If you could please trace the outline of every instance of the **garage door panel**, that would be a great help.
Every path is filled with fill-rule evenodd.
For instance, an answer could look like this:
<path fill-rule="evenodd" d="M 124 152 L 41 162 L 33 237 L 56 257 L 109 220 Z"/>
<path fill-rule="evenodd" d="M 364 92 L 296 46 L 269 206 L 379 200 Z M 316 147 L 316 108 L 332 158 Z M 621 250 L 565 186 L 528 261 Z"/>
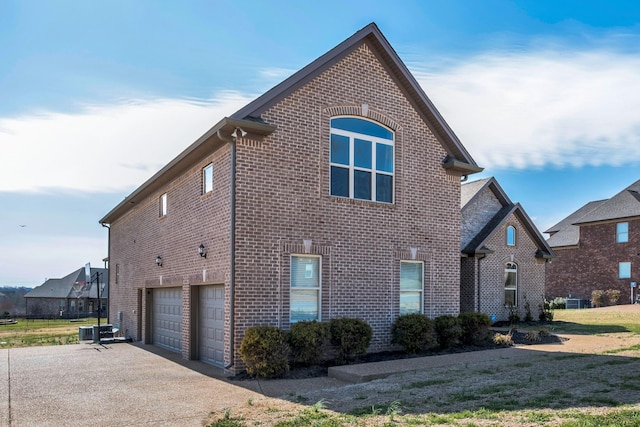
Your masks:
<path fill-rule="evenodd" d="M 153 342 L 154 344 L 172 351 L 181 352 L 182 342 L 181 332 L 182 330 L 182 292 L 181 288 L 169 288 L 165 289 L 155 289 L 153 295 Z"/>
<path fill-rule="evenodd" d="M 203 286 L 200 293 L 199 341 L 199 356 L 202 361 L 206 363 L 222 366 L 224 362 L 224 285 Z"/>

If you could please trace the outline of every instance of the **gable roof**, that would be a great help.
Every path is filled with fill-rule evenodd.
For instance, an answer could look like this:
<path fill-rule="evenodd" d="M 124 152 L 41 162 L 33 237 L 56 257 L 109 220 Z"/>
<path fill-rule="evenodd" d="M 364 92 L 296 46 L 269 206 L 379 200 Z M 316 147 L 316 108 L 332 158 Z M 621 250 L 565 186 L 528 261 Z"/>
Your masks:
<path fill-rule="evenodd" d="M 503 206 L 471 240 L 462 250 L 462 253 L 470 255 L 481 253 L 490 253 L 494 252 L 485 245 L 489 239 L 511 215 L 515 215 L 523 226 L 535 244 L 538 249 L 534 255 L 538 258 L 552 258 L 556 256 L 546 241 L 531 219 L 519 203 L 513 203 L 508 197 L 495 178 L 492 177 L 487 179 L 466 183 L 462 185 L 462 193 L 466 202 L 462 207 L 463 210 L 468 207 L 474 206 L 471 202 L 486 188 L 490 189 Z"/>
<path fill-rule="evenodd" d="M 33 289 L 25 295 L 25 298 L 54 298 L 58 299 L 77 298 L 76 294 L 73 287 L 76 282 L 84 283 L 86 280 L 84 268 L 80 268 L 64 277 L 60 278 L 49 279 L 39 286 Z M 107 269 L 101 268 L 91 268 L 91 272 L 92 276 L 97 273 L 101 273 L 101 279 L 100 284 L 105 287 L 101 292 L 101 296 L 105 297 L 108 293 L 107 276 Z M 97 288 L 95 283 L 90 283 L 85 290 L 84 298 L 98 298 L 97 293 Z"/>
<path fill-rule="evenodd" d="M 584 224 L 603 221 L 620 219 L 640 216 L 640 180 L 635 182 L 611 198 L 600 203 L 589 212 L 574 222 L 574 224 Z"/>
<path fill-rule="evenodd" d="M 371 23 L 320 57 L 231 116 L 236 119 L 242 119 L 259 118 L 263 112 L 341 60 L 363 43 L 367 43 L 380 60 L 386 67 L 388 71 L 422 115 L 451 158 L 459 162 L 466 163 L 469 168 L 468 173 L 474 173 L 482 170 L 476 163 L 422 89 L 375 23 Z"/>
<path fill-rule="evenodd" d="M 275 127 L 264 122 L 260 116 L 266 110 L 329 68 L 364 43 L 368 45 L 422 116 L 449 156 L 443 161 L 443 167 L 452 175 L 468 175 L 482 171 L 443 118 L 378 28 L 375 23 L 371 23 L 317 59 L 230 116 L 224 118 L 180 154 L 127 197 L 99 221 L 102 224 L 110 224 L 136 204 L 188 169 L 194 162 L 230 141 L 229 135 L 239 126 L 250 135 L 265 136 L 275 131 Z"/>
<path fill-rule="evenodd" d="M 461 208 L 464 210 L 485 188 L 489 187 L 499 201 L 503 206 L 512 205 L 511 201 L 497 181 L 493 176 L 488 178 L 482 179 L 470 182 L 463 183 L 461 186 Z"/>
<path fill-rule="evenodd" d="M 585 216 L 593 211 L 607 200 L 591 201 L 561 221 L 544 232 L 552 235 L 547 239 L 547 243 L 553 248 L 572 246 L 578 245 L 580 233 L 579 230 L 579 225 L 574 225 Z"/>

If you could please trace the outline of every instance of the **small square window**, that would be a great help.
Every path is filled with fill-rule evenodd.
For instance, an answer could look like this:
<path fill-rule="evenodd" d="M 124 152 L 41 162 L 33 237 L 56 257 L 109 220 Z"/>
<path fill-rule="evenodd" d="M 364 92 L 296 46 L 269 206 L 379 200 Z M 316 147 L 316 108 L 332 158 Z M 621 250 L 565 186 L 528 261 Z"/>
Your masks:
<path fill-rule="evenodd" d="M 207 194 L 213 190 L 213 164 L 209 164 L 203 168 L 202 173 L 202 194 Z"/>
<path fill-rule="evenodd" d="M 629 262 L 620 262 L 619 265 L 619 278 L 622 279 L 626 279 L 631 278 L 631 263 Z"/>
<path fill-rule="evenodd" d="M 167 215 L 167 193 L 164 193 L 160 196 L 159 201 L 159 216 L 162 217 Z"/>

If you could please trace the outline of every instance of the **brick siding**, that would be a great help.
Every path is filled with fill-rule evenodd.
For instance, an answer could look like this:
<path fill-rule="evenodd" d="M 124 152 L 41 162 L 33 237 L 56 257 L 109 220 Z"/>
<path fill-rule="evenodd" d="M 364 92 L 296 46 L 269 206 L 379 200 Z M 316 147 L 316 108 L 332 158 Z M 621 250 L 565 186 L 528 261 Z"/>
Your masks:
<path fill-rule="evenodd" d="M 616 222 L 604 223 L 581 226 L 579 246 L 571 248 L 553 248 L 557 256 L 547 267 L 546 275 L 547 279 L 545 291 L 548 298 L 562 297 L 566 298 L 570 294 L 575 298 L 590 300 L 592 291 L 597 290 L 616 289 L 621 291 L 620 303 L 624 304 L 630 302 L 630 282 L 640 280 L 637 270 L 640 244 L 640 220 L 629 220 L 629 241 L 625 243 L 616 243 Z M 631 262 L 631 279 L 619 279 L 618 266 L 620 262 Z"/>
<path fill-rule="evenodd" d="M 148 299 L 138 293 L 158 287 L 181 286 L 183 291 L 182 357 L 194 358 L 195 321 L 190 308 L 198 305 L 191 287 L 206 283 L 225 283 L 225 366 L 235 362 L 234 371 L 243 367 L 237 352 L 247 326 L 272 325 L 289 328 L 289 255 L 304 252 L 303 240 L 312 240 L 311 253 L 322 256 L 321 311 L 323 320 L 346 316 L 363 318 L 374 330 L 371 352 L 389 348 L 391 322 L 397 317 L 399 302 L 399 262 L 410 257 L 410 248 L 417 248 L 416 259 L 425 261 L 425 313 L 435 316 L 460 312 L 460 179 L 446 174 L 441 164 L 447 152 L 365 43 L 311 81 L 268 109 L 261 118 L 278 129 L 262 141 L 238 140 L 236 147 L 236 264 L 233 344 L 231 338 L 229 271 L 230 259 L 229 146 L 224 146 L 111 224 L 110 263 L 120 265 L 120 280 L 116 286 L 112 277 L 111 312 L 122 311 L 124 334 L 150 343 L 150 321 Z M 329 119 L 340 112 L 362 114 L 362 104 L 368 104 L 368 115 L 395 131 L 395 203 L 387 204 L 342 199 L 329 196 Z M 214 192 L 207 196 L 200 196 L 201 168 L 214 161 Z M 158 219 L 158 196 L 168 192 L 168 215 Z M 207 248 L 207 259 L 198 256 L 196 247 L 203 242 Z M 163 267 L 155 266 L 156 255 L 163 257 Z"/>

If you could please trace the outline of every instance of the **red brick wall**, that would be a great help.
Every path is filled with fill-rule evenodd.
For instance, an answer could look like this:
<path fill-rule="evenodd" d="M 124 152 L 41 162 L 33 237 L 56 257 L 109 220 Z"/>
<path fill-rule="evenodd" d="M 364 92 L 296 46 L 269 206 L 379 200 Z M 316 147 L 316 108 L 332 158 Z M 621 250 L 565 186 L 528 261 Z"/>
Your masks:
<path fill-rule="evenodd" d="M 425 311 L 435 316 L 442 314 L 458 314 L 459 308 L 460 178 L 448 179 L 441 165 L 446 152 L 368 48 L 363 46 L 262 115 L 266 122 L 277 126 L 276 132 L 259 145 L 238 144 L 237 225 L 237 319 L 236 348 L 242 339 L 244 327 L 253 324 L 269 324 L 288 328 L 289 281 L 288 266 L 290 254 L 302 250 L 302 240 L 313 240 L 314 252 L 323 254 L 322 297 L 323 319 L 347 316 L 364 318 L 374 329 L 372 351 L 389 347 L 391 322 L 398 316 L 399 260 L 408 258 L 409 247 L 418 247 L 418 258 L 425 260 Z M 394 205 L 341 199 L 329 196 L 329 120 L 334 115 L 345 114 L 362 115 L 362 104 L 368 104 L 368 115 L 393 129 L 396 137 L 395 201 Z"/>
<path fill-rule="evenodd" d="M 552 262 L 547 265 L 545 292 L 548 298 L 561 297 L 567 297 L 570 293 L 574 298 L 591 299 L 591 291 L 596 290 L 617 289 L 621 291 L 620 303 L 624 304 L 630 302 L 630 282 L 640 280 L 637 270 L 640 244 L 640 220 L 630 220 L 629 225 L 629 243 L 616 243 L 616 222 L 580 226 L 580 241 L 578 247 L 569 249 L 553 248 L 557 256 Z M 618 279 L 618 266 L 619 262 L 631 262 L 631 279 Z"/>
<path fill-rule="evenodd" d="M 147 316 L 136 313 L 138 290 L 164 286 L 183 286 L 183 357 L 193 357 L 191 338 L 195 332 L 189 307 L 194 306 L 192 286 L 204 283 L 226 283 L 226 364 L 234 361 L 236 370 L 243 366 L 237 352 L 247 326 L 266 324 L 289 327 L 289 255 L 302 252 L 304 238 L 313 241 L 311 252 L 322 256 L 322 319 L 346 316 L 363 318 L 375 329 L 371 352 L 389 347 L 391 322 L 398 316 L 399 261 L 410 258 L 409 248 L 417 247 L 417 258 L 425 262 L 425 312 L 433 316 L 459 313 L 460 178 L 447 176 L 441 165 L 447 153 L 371 51 L 364 45 L 263 114 L 262 118 L 278 129 L 263 141 L 238 140 L 237 147 L 237 186 L 234 356 L 231 356 L 229 294 L 229 146 L 225 146 L 138 205 L 111 225 L 111 266 L 120 265 L 120 280 L 117 286 L 111 276 L 111 312 L 124 311 L 123 330 L 129 336 L 149 342 Z M 329 119 L 336 114 L 360 115 L 366 102 L 370 117 L 395 130 L 395 203 L 391 205 L 334 198 L 329 195 Z M 210 196 L 200 196 L 201 167 L 214 160 L 214 193 Z M 168 194 L 168 216 L 158 219 L 158 198 L 165 190 Z M 196 249 L 201 242 L 208 248 L 207 259 L 199 257 Z M 163 267 L 157 267 L 153 261 L 158 254 L 163 257 Z M 149 310 L 146 300 L 141 302 L 143 312 Z M 136 336 L 140 316 L 142 336 Z"/>
<path fill-rule="evenodd" d="M 183 313 L 189 313 L 191 302 L 190 286 L 206 283 L 226 283 L 229 277 L 230 217 L 230 190 L 229 147 L 225 146 L 201 161 L 178 178 L 135 206 L 111 225 L 110 238 L 110 264 L 115 272 L 115 266 L 119 264 L 120 273 L 119 282 L 115 284 L 115 274 L 110 274 L 110 313 L 114 320 L 119 310 L 123 312 L 122 327 L 123 334 L 136 340 L 151 342 L 148 323 L 146 292 L 142 292 L 142 309 L 145 313 L 138 313 L 138 289 L 148 289 L 158 287 L 183 287 Z M 214 187 L 211 193 L 201 195 L 201 169 L 212 161 L 214 166 Z M 192 324 L 190 315 L 183 316 L 183 356 L 190 357 Z M 165 191 L 168 195 L 168 214 L 163 218 L 159 218 L 158 199 Z M 207 249 L 207 257 L 203 258 L 198 255 L 197 247 L 202 243 Z M 162 267 L 156 266 L 155 259 L 159 254 L 162 258 Z M 143 336 L 137 336 L 139 328 Z"/>

